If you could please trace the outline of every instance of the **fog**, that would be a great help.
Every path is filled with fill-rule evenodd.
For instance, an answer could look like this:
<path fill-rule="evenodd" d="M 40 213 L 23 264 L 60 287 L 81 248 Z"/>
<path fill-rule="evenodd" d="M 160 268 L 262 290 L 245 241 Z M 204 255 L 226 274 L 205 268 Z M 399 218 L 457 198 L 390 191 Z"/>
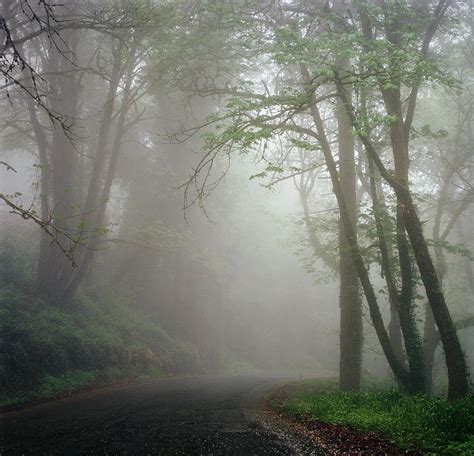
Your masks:
<path fill-rule="evenodd" d="M 26 10 L 7 0 L 0 8 L 12 38 L 3 38 L 0 134 L 0 310 L 4 317 L 0 363 L 2 393 L 36 389 L 47 375 L 60 378 L 66 371 L 118 372 L 122 375 L 272 374 L 293 377 L 339 377 L 342 390 L 358 389 L 361 382 L 383 382 L 413 391 L 459 394 L 468 387 L 449 369 L 473 364 L 472 184 L 472 15 L 463 4 L 449 11 L 455 27 L 431 36 L 430 67 L 403 55 L 397 91 L 376 79 L 394 63 L 380 50 L 380 68 L 365 59 L 365 53 L 336 27 L 327 29 L 318 12 L 325 2 L 273 1 L 248 2 L 69 1 L 25 2 Z M 329 2 L 348 27 L 364 28 L 349 20 L 353 3 Z M 406 129 L 406 154 L 397 150 L 397 126 Z M 423 37 L 413 33 L 404 49 L 422 49 Z M 410 126 L 411 95 L 417 107 Z M 422 2 L 429 14 L 434 2 Z M 416 362 L 424 356 L 428 371 Z M 426 375 L 430 378 L 426 387 L 418 382 Z M 45 25 L 54 16 L 52 31 Z M 340 70 L 351 77 L 338 79 Z"/>
<path fill-rule="evenodd" d="M 137 311 L 157 314 L 166 332 L 172 337 L 192 344 L 210 372 L 232 369 L 236 372 L 276 372 L 297 376 L 301 373 L 335 375 L 337 371 L 338 323 L 338 293 L 336 280 L 329 271 L 306 272 L 305 264 L 308 260 L 300 250 L 304 239 L 304 232 L 298 222 L 301 218 L 301 209 L 297 192 L 292 183 L 270 190 L 263 188 L 260 182 L 248 178 L 255 173 L 255 164 L 246 158 L 237 159 L 221 184 L 219 190 L 204 201 L 206 213 L 196 208 L 184 209 L 183 192 L 178 188 L 186 178 L 170 170 L 177 162 L 186 172 L 186 161 L 190 167 L 195 156 L 187 145 L 173 146 L 158 144 L 151 151 L 129 150 L 121 165 L 120 177 L 111 194 L 107 216 L 110 225 L 109 236 L 114 239 L 114 245 L 99 249 L 93 274 L 89 278 L 91 291 L 101 293 L 104 283 L 129 297 Z M 21 192 L 23 205 L 28 206 L 37 198 L 34 183 L 37 176 L 36 159 L 26 154 L 7 156 L 8 163 L 17 170 L 16 174 L 2 170 L 2 194 Z M 14 226 L 15 236 L 34 236 L 36 245 L 38 234 L 33 227 L 13 215 L 4 207 L 2 211 L 2 243 L 16 242 L 11 231 Z"/>

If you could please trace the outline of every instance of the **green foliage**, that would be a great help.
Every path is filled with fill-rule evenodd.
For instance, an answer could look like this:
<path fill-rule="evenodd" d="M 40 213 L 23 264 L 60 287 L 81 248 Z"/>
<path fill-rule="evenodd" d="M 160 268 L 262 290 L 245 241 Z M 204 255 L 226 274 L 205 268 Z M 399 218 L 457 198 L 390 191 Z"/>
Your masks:
<path fill-rule="evenodd" d="M 264 32 L 257 25 L 256 16 L 247 24 L 244 18 L 253 16 L 252 3 L 245 2 L 241 11 L 217 7 L 220 2 L 209 1 L 204 8 L 208 13 L 219 15 L 221 21 L 237 24 L 239 31 L 222 38 L 221 46 L 230 43 L 231 48 L 241 41 L 242 35 L 250 36 L 252 55 L 245 60 L 251 71 L 234 71 L 242 76 L 234 82 L 234 87 L 226 87 L 228 94 L 227 104 L 220 114 L 209 119 L 215 122 L 215 132 L 203 134 L 206 151 L 211 154 L 216 153 L 229 154 L 233 151 L 247 152 L 259 152 L 278 137 L 301 142 L 301 148 L 314 151 L 318 146 L 313 142 L 303 141 L 303 137 L 296 127 L 304 124 L 302 114 L 310 103 L 311 93 L 319 94 L 318 89 L 324 84 L 333 82 L 340 69 L 341 60 L 348 61 L 347 81 L 351 83 L 356 93 L 360 94 L 363 90 L 369 93 L 365 113 L 357 115 L 356 126 L 364 135 L 377 133 L 388 132 L 396 117 L 380 110 L 380 91 L 397 91 L 434 84 L 446 87 L 455 87 L 459 84 L 448 72 L 436 56 L 427 58 L 423 50 L 423 37 L 430 24 L 430 15 L 414 6 L 411 2 L 386 3 L 383 7 L 369 2 L 355 2 L 354 9 L 358 13 L 349 18 L 328 10 L 323 14 L 303 14 L 288 15 L 282 25 L 263 26 Z M 265 83 L 265 90 L 259 90 L 255 85 L 255 68 L 263 66 L 285 76 L 278 79 L 277 88 Z M 294 84 L 299 79 L 290 77 L 301 64 L 307 67 L 312 79 L 311 84 Z M 372 27 L 373 39 L 362 32 L 361 18 L 363 14 Z M 251 177 L 266 177 L 265 171 Z M 295 132 L 300 134 L 299 138 L 292 138 Z M 391 33 L 392 27 L 397 30 L 396 34 Z M 198 168 L 197 173 L 205 171 Z"/>
<path fill-rule="evenodd" d="M 23 402 L 35 397 L 50 397 L 65 391 L 73 391 L 92 383 L 97 379 L 110 381 L 126 376 L 158 375 L 165 373 L 180 373 L 200 371 L 201 361 L 194 348 L 170 338 L 161 326 L 159 316 L 137 310 L 133 299 L 108 290 L 94 297 L 79 293 L 72 306 L 65 308 L 59 303 L 48 302 L 45 298 L 33 293 L 34 288 L 31 280 L 33 263 L 30 258 L 35 251 L 25 252 L 14 243 L 10 245 L 3 242 L 0 264 L 12 266 L 7 278 L 9 283 L 1 282 L 0 287 L 0 402 L 3 407 Z"/>
<path fill-rule="evenodd" d="M 0 407 L 7 408 L 18 406 L 32 400 L 43 399 L 47 399 L 69 394 L 97 384 L 105 384 L 119 381 L 123 379 L 138 379 L 155 378 L 165 375 L 165 372 L 160 368 L 156 366 L 142 367 L 137 368 L 132 366 L 124 367 L 122 366 L 88 371 L 76 370 L 72 370 L 56 376 L 47 374 L 42 377 L 35 389 L 13 393 L 0 393 Z"/>
<path fill-rule="evenodd" d="M 304 219 L 299 219 L 294 222 L 296 234 L 298 238 L 295 253 L 304 268 L 313 278 L 316 284 L 323 283 L 332 283 L 335 279 L 335 271 L 326 262 L 328 258 L 334 258 L 334 253 L 338 248 L 338 234 L 337 227 L 338 221 L 336 217 L 337 211 L 329 209 L 319 214 L 309 216 L 308 226 L 305 225 Z M 307 234 L 308 228 L 317 234 L 321 244 L 317 253 Z M 337 265 L 337 258 L 334 263 Z"/>
<path fill-rule="evenodd" d="M 39 389 L 39 396 L 45 398 L 53 397 L 55 395 L 62 392 L 71 392 L 82 388 L 93 383 L 96 378 L 96 372 L 88 372 L 77 370 L 70 371 L 57 377 L 49 375 L 45 375 L 41 382 Z"/>
<path fill-rule="evenodd" d="M 438 245 L 442 248 L 449 254 L 455 255 L 466 258 L 470 261 L 474 261 L 474 257 L 471 251 L 462 244 L 455 244 L 448 241 L 438 241 Z M 429 246 L 435 246 L 436 243 L 431 239 L 428 239 L 427 242 Z"/>
<path fill-rule="evenodd" d="M 306 416 L 326 422 L 354 427 L 362 430 L 379 432 L 402 447 L 413 447 L 442 454 L 470 454 L 474 449 L 474 395 L 451 403 L 440 397 L 408 396 L 394 389 L 388 390 L 357 393 L 336 392 L 335 383 L 327 382 L 308 382 L 293 387 L 282 407 L 288 413 L 295 416 Z"/>
<path fill-rule="evenodd" d="M 0 392 L 0 407 L 5 408 L 15 407 L 33 400 L 53 398 L 63 394 L 68 394 L 86 387 L 94 383 L 99 376 L 98 371 L 90 371 L 72 370 L 58 376 L 44 375 L 35 389 L 25 390 L 19 390 L 12 393 Z"/>
<path fill-rule="evenodd" d="M 137 312 L 130 301 L 122 300 L 96 302 L 83 296 L 77 300 L 73 309 L 67 310 L 48 304 L 38 297 L 30 296 L 13 287 L 5 287 L 0 290 L 0 387 L 1 405 L 22 402 L 32 397 L 51 397 L 60 392 L 77 390 L 99 379 L 103 381 L 112 381 L 122 377 L 152 376 L 167 373 L 195 372 L 200 370 L 201 362 L 193 347 L 176 342 L 164 332 L 156 318 Z M 150 350 L 156 358 L 143 360 L 143 353 Z"/>

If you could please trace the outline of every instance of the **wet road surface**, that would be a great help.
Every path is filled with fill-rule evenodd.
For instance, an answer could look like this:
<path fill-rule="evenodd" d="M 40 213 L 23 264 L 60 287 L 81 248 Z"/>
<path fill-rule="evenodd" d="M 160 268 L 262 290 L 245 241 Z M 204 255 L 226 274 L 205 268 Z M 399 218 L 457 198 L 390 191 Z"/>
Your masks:
<path fill-rule="evenodd" d="M 193 377 L 158 379 L 145 383 L 111 388 L 29 408 L 22 411 L 3 414 L 0 418 L 0 455 L 80 455 L 84 454 L 113 455 L 317 455 L 324 454 L 310 442 L 281 425 L 267 418 L 260 411 L 263 397 L 281 380 L 256 376 L 237 376 L 233 377 Z"/>

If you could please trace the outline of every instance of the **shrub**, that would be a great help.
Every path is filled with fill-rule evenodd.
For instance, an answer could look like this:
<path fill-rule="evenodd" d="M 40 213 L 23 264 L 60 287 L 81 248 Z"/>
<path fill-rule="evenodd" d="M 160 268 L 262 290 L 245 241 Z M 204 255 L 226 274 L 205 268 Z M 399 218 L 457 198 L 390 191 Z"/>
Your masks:
<path fill-rule="evenodd" d="M 88 372 L 77 370 L 73 371 L 70 371 L 57 377 L 49 375 L 44 376 L 38 389 L 39 396 L 45 398 L 52 397 L 59 393 L 70 392 L 77 390 L 93 383 L 98 375 L 94 372 Z"/>
<path fill-rule="evenodd" d="M 121 375 L 140 375 L 140 370 L 147 375 L 162 373 L 165 368 L 171 373 L 199 372 L 201 364 L 198 354 L 192 346 L 176 342 L 163 331 L 157 319 L 136 311 L 133 307 L 133 303 L 118 299 L 113 302 L 99 303 L 80 295 L 71 309 L 62 309 L 44 302 L 41 298 L 29 295 L 14 286 L 0 287 L 0 395 L 10 397 L 20 396 L 26 391 L 39 390 L 41 396 L 48 396 L 54 391 L 88 383 L 91 377 L 86 378 L 79 372 L 105 372 L 110 368 L 117 368 Z M 161 366 L 158 359 L 146 359 L 141 355 L 147 351 L 153 353 L 168 353 L 169 365 Z M 139 366 L 132 361 L 139 358 Z"/>
<path fill-rule="evenodd" d="M 175 341 L 162 329 L 158 314 L 150 314 L 136 307 L 132 297 L 125 297 L 112 290 L 102 289 L 100 294 L 93 295 L 78 291 L 72 306 L 62 307 L 60 302 L 50 302 L 35 292 L 34 283 L 38 238 L 27 230 L 12 229 L 2 234 L 0 241 L 0 393 L 2 405 L 15 404 L 29 399 L 33 396 L 49 397 L 65 390 L 75 390 L 91 383 L 96 379 L 111 381 L 125 376 L 158 375 L 165 373 L 200 372 L 202 363 L 194 346 Z M 160 363 L 160 356 L 167 361 Z"/>

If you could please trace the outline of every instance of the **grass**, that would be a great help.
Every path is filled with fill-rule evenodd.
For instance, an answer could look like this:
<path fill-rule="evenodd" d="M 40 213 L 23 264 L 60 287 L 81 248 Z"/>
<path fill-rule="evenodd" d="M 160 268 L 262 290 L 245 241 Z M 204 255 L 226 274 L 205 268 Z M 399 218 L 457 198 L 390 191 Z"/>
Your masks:
<path fill-rule="evenodd" d="M 358 393 L 348 393 L 338 392 L 336 382 L 327 380 L 319 381 L 312 380 L 290 386 L 282 403 L 277 405 L 290 415 L 297 417 L 307 417 L 324 422 L 354 427 L 363 431 L 376 431 L 402 448 L 417 448 L 432 454 L 455 455 L 474 454 L 474 395 L 451 403 L 440 397 L 416 396 L 408 396 L 394 389 L 382 391 L 374 390 Z"/>
<path fill-rule="evenodd" d="M 38 396 L 42 398 L 49 398 L 64 392 L 71 392 L 79 390 L 94 383 L 97 377 L 97 373 L 77 370 L 78 371 L 73 371 L 67 372 L 57 377 L 49 375 L 45 375 L 38 389 Z"/>
<path fill-rule="evenodd" d="M 95 370 L 89 371 L 75 370 L 69 371 L 57 376 L 47 374 L 43 376 L 38 386 L 34 390 L 21 391 L 16 394 L 4 394 L 0 395 L 0 408 L 10 409 L 35 400 L 51 399 L 82 390 L 94 385 L 101 385 L 110 384 L 125 379 L 142 379 L 162 377 L 164 374 L 160 368 L 154 366 L 143 368 L 136 368 L 132 367 L 124 368 L 111 367 L 103 370 Z"/>
<path fill-rule="evenodd" d="M 44 375 L 37 388 L 33 390 L 27 390 L 19 391 L 15 394 L 2 394 L 0 397 L 0 407 L 5 408 L 15 407 L 39 399 L 47 399 L 57 397 L 67 393 L 78 391 L 95 383 L 98 377 L 98 373 L 94 371 L 87 371 L 75 370 L 64 373 L 58 376 Z"/>

